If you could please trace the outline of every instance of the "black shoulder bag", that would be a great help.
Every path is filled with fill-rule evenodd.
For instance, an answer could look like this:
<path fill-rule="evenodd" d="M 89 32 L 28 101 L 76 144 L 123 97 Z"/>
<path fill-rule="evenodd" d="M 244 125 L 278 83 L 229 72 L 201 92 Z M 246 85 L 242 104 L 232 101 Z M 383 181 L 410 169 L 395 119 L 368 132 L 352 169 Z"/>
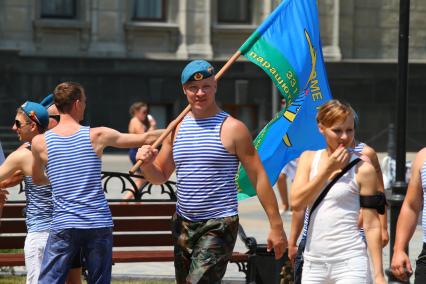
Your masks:
<path fill-rule="evenodd" d="M 360 158 L 356 158 L 343 168 L 341 172 L 335 176 L 333 180 L 327 185 L 318 197 L 312 206 L 310 210 L 307 226 L 309 229 L 309 224 L 312 214 L 325 197 L 333 185 L 347 172 L 361 160 Z M 301 284 L 302 273 L 304 260 L 303 259 L 303 254 L 305 247 L 306 243 L 306 239 L 302 239 L 299 244 L 295 261 L 294 268 L 294 284 Z"/>

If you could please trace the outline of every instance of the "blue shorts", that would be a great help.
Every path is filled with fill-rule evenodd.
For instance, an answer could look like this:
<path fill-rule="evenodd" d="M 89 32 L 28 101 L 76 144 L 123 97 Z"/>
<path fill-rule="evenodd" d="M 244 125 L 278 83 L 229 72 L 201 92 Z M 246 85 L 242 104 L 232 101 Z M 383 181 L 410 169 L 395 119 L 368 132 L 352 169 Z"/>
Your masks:
<path fill-rule="evenodd" d="M 132 163 L 132 164 L 136 164 L 136 155 L 138 151 L 138 148 L 130 148 L 128 152 L 129 157 Z"/>
<path fill-rule="evenodd" d="M 45 284 L 65 283 L 66 278 L 69 270 L 73 266 L 73 261 L 78 254 L 82 253 L 85 259 L 85 263 L 88 273 L 88 283 L 110 283 L 111 279 L 112 253 L 112 227 L 104 227 L 106 228 L 88 229 L 77 229 L 51 230 L 47 242 L 44 254 L 38 283 Z"/>

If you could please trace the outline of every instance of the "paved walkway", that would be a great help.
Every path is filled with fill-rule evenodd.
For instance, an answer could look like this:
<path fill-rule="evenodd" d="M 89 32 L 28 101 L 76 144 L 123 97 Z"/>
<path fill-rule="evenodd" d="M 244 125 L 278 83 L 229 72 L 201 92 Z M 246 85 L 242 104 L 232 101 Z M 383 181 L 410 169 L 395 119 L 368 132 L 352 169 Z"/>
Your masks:
<path fill-rule="evenodd" d="M 254 197 L 243 201 L 239 203 L 240 221 L 248 236 L 254 236 L 258 243 L 265 243 L 268 230 L 268 224 L 266 216 L 257 198 Z M 174 272 L 173 263 L 121 263 L 113 266 L 113 275 L 116 276 L 152 278 L 173 278 Z M 103 159 L 103 170 L 110 171 L 127 172 L 130 167 L 130 163 L 126 155 L 105 155 Z M 416 231 L 410 244 L 410 259 L 415 267 L 415 259 L 421 250 L 422 244 L 422 233 L 421 226 L 417 226 Z M 238 269 L 235 264 L 230 264 L 225 275 L 225 279 L 242 279 L 243 275 Z M 282 215 L 287 235 L 290 231 L 290 226 L 291 216 L 286 213 Z M 389 246 L 383 251 L 384 267 L 385 269 L 389 267 Z M 235 251 L 247 251 L 243 243 L 238 239 L 236 246 Z M 11 190 L 11 194 L 10 199 L 24 199 L 23 195 L 18 196 L 15 190 Z M 119 198 L 121 193 L 108 193 L 108 198 Z"/>

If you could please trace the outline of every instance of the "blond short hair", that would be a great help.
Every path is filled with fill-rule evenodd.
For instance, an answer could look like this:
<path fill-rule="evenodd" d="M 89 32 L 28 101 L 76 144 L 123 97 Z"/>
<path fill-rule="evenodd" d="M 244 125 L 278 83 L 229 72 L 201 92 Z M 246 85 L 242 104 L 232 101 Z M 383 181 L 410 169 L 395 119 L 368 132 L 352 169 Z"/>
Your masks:
<path fill-rule="evenodd" d="M 355 112 L 351 106 L 347 103 L 338 101 L 340 100 L 333 99 L 321 106 L 318 112 L 316 117 L 317 123 L 321 124 L 326 127 L 329 127 L 338 122 L 344 121 L 350 116 L 355 117 Z"/>

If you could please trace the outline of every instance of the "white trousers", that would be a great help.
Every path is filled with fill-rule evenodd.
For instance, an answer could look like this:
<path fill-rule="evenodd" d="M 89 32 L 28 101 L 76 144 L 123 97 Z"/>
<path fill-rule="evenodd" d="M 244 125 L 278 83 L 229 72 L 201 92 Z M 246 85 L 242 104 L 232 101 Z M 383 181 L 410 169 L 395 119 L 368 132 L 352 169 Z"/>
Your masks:
<path fill-rule="evenodd" d="M 367 255 L 361 256 L 354 257 L 344 260 L 345 261 L 334 262 L 312 261 L 304 260 L 302 275 L 302 284 L 371 284 L 371 278 L 369 266 L 369 260 Z"/>
<path fill-rule="evenodd" d="M 28 233 L 26 237 L 24 249 L 25 259 L 25 264 L 27 272 L 26 283 L 29 284 L 34 284 L 38 283 L 38 279 L 40 272 L 40 268 L 42 263 L 44 252 L 49 234 L 49 231 L 43 231 L 41 232 L 34 232 Z"/>

